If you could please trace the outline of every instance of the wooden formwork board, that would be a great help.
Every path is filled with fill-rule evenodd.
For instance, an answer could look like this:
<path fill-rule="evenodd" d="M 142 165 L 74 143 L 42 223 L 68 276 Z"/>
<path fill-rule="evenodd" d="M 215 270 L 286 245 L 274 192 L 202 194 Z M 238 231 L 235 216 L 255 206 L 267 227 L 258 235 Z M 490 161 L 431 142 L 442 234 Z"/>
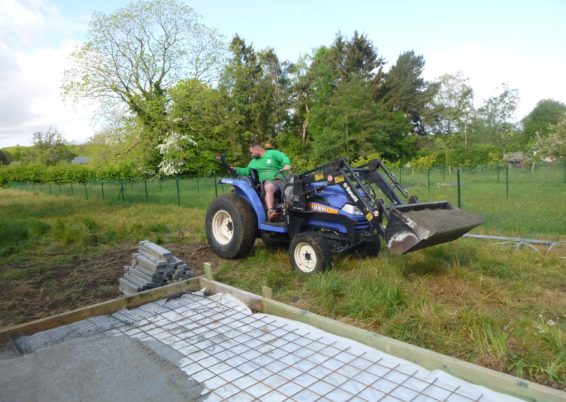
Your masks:
<path fill-rule="evenodd" d="M 31 334 L 98 315 L 111 314 L 124 308 L 129 309 L 157 300 L 203 289 L 212 294 L 221 293 L 230 294 L 244 303 L 253 311 L 274 315 L 311 325 L 327 332 L 353 340 L 403 359 L 416 363 L 429 370 L 439 369 L 463 380 L 500 392 L 529 401 L 544 402 L 566 402 L 566 393 L 561 391 L 476 365 L 365 330 L 282 303 L 271 299 L 271 289 L 263 288 L 264 297 L 212 280 L 211 268 L 207 267 L 207 278 L 203 276 L 179 282 L 126 297 L 119 298 L 68 312 L 10 327 L 0 330 L 0 343 L 9 343 L 11 338 Z"/>
<path fill-rule="evenodd" d="M 111 314 L 122 309 L 127 309 L 137 307 L 141 305 L 178 294 L 192 291 L 196 291 L 200 289 L 199 277 L 175 283 L 154 289 L 134 294 L 130 296 L 122 297 L 59 314 L 25 323 L 0 329 L 0 344 L 8 343 L 11 338 L 26 335 L 30 335 L 37 332 L 53 328 L 95 316 Z"/>

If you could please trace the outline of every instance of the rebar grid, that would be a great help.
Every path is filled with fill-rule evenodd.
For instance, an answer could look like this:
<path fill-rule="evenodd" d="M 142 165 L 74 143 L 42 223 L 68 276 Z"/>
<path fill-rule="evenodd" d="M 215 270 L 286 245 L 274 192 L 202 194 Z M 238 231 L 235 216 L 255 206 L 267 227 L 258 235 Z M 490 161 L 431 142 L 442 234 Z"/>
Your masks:
<path fill-rule="evenodd" d="M 265 400 L 316 401 L 431 401 L 470 402 L 487 400 L 484 394 L 471 384 L 458 380 L 459 385 L 453 385 L 424 369 L 365 346 L 352 347 L 352 343 L 314 329 L 309 331 L 303 325 L 272 316 L 251 313 L 248 308 L 240 303 L 219 295 L 208 297 L 190 294 L 178 299 L 157 301 L 131 310 L 123 310 L 108 316 L 96 317 L 18 339 L 18 344 L 26 351 L 78 337 L 101 333 L 117 336 L 130 336 L 141 341 L 156 340 L 165 349 L 172 349 L 184 356 L 177 364 L 189 377 L 206 387 L 199 400 L 216 401 L 224 400 L 239 401 Z"/>

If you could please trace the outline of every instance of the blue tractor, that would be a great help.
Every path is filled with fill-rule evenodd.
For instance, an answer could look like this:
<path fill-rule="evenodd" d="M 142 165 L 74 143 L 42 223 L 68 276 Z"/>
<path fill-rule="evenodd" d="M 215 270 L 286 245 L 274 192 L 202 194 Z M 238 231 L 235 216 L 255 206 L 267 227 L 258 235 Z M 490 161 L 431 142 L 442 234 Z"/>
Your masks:
<path fill-rule="evenodd" d="M 420 202 L 414 197 L 410 197 L 405 189 L 378 158 L 362 166 L 352 168 L 346 159 L 339 158 L 327 164 L 299 174 L 292 174 L 284 179 L 286 184 L 278 204 L 281 213 L 279 221 L 268 222 L 262 195 L 262 185 L 259 181 L 257 172 L 252 171 L 251 177 L 238 177 L 222 157 L 222 165 L 231 173 L 232 177 L 219 179 L 219 183 L 233 186 L 232 194 L 216 197 L 207 210 L 205 226 L 209 245 L 218 256 L 228 259 L 241 258 L 250 252 L 257 238 L 261 238 L 269 246 L 288 246 L 290 263 L 294 269 L 305 274 L 324 271 L 330 264 L 333 254 L 351 251 L 367 257 L 378 257 L 382 238 L 392 253 L 399 255 L 456 239 L 483 222 L 479 217 L 469 215 L 445 202 Z"/>

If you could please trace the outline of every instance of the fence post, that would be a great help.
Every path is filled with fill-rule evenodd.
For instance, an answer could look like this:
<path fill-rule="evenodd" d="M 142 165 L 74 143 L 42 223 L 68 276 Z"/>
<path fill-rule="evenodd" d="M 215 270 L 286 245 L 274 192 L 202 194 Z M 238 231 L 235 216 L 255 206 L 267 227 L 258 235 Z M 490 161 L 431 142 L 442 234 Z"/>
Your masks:
<path fill-rule="evenodd" d="M 148 180 L 144 179 L 144 183 L 145 193 L 146 202 L 148 202 L 148 194 L 147 181 Z"/>
<path fill-rule="evenodd" d="M 103 201 L 105 199 L 104 190 L 104 182 L 101 182 L 101 191 Z"/>
<path fill-rule="evenodd" d="M 458 208 L 460 208 L 462 207 L 461 194 L 461 177 L 460 170 L 458 167 L 457 172 L 457 188 L 458 204 Z"/>
<path fill-rule="evenodd" d="M 400 165 L 399 170 L 399 177 L 398 179 L 399 183 L 402 183 L 402 168 Z"/>
<path fill-rule="evenodd" d="M 179 180 L 177 175 L 175 175 L 176 184 L 177 198 L 177 205 L 180 205 L 180 193 L 179 184 Z"/>
<path fill-rule="evenodd" d="M 509 196 L 509 165 L 507 165 L 506 168 L 506 198 L 510 197 Z"/>
<path fill-rule="evenodd" d="M 162 186 L 162 177 L 159 177 L 158 182 L 159 180 L 160 192 L 161 192 L 163 191 Z"/>
<path fill-rule="evenodd" d="M 70 185 L 71 183 L 71 195 L 74 195 L 73 183 L 71 181 Z"/>
<path fill-rule="evenodd" d="M 123 180 L 121 180 L 121 182 L 119 183 L 121 183 L 119 195 L 118 199 L 122 198 L 122 201 L 126 201 L 125 200 L 124 194 L 125 190 L 123 182 Z"/>
<path fill-rule="evenodd" d="M 428 168 L 427 173 L 427 188 L 430 189 L 430 170 L 432 169 Z"/>
<path fill-rule="evenodd" d="M 84 184 L 85 196 L 85 197 L 88 201 L 88 194 L 87 187 L 87 183 L 85 180 Z"/>
<path fill-rule="evenodd" d="M 198 173 L 197 172 L 196 178 L 197 188 L 197 192 L 200 192 L 199 179 Z"/>
<path fill-rule="evenodd" d="M 50 195 L 51 193 L 51 183 L 48 183 L 48 191 Z"/>
<path fill-rule="evenodd" d="M 497 182 L 500 182 L 500 171 L 499 162 L 496 162 L 496 170 L 497 178 Z"/>

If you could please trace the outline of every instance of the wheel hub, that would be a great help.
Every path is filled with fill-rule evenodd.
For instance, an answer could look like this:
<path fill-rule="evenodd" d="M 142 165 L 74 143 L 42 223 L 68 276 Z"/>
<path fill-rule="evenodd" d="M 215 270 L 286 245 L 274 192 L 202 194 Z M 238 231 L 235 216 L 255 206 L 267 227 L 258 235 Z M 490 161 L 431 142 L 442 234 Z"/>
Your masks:
<path fill-rule="evenodd" d="M 313 272 L 315 270 L 317 262 L 316 252 L 311 245 L 305 242 L 301 242 L 295 247 L 294 256 L 295 261 L 297 266 L 302 272 L 309 273 Z"/>
<path fill-rule="evenodd" d="M 234 227 L 232 219 L 230 215 L 227 211 L 223 210 L 218 210 L 214 215 L 212 221 L 212 232 L 215 239 L 219 244 L 224 245 L 228 244 L 232 240 L 234 232 Z"/>

